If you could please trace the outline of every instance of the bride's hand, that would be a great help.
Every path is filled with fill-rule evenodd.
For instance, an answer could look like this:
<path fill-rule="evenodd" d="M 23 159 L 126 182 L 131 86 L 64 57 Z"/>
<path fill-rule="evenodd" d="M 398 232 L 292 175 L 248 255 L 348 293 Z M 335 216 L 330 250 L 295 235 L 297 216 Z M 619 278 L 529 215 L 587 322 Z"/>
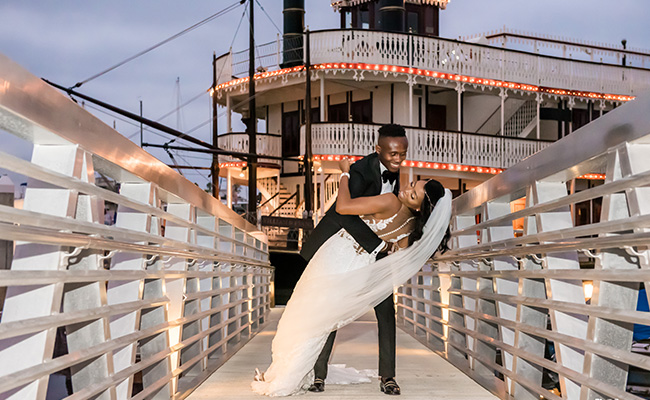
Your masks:
<path fill-rule="evenodd" d="M 348 173 L 350 169 L 350 163 L 348 159 L 346 158 L 342 158 L 339 162 L 339 166 L 340 170 L 344 173 Z"/>

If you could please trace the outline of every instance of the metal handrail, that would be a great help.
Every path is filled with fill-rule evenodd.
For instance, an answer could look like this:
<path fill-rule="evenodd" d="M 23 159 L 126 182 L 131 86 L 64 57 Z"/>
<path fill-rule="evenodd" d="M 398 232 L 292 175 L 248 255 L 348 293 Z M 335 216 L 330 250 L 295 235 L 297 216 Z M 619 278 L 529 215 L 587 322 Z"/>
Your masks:
<path fill-rule="evenodd" d="M 503 399 L 536 397 L 572 399 L 595 397 L 641 399 L 633 387 L 625 391 L 628 367 L 650 370 L 650 359 L 631 351 L 633 324 L 649 325 L 648 313 L 636 310 L 640 287 L 650 279 L 650 214 L 645 206 L 645 194 L 650 184 L 650 164 L 647 160 L 650 96 L 645 96 L 618 108 L 454 199 L 452 206 L 451 251 L 437 255 L 414 277 L 397 291 L 398 321 L 413 335 Z M 602 198 L 601 220 L 576 226 L 575 205 Z M 606 183 L 574 192 L 568 190 L 575 178 L 604 168 Z M 542 386 L 542 367 L 558 377 L 561 397 Z M 553 341 L 555 357 L 551 359 L 544 344 Z M 524 227 L 516 232 L 513 223 L 522 220 Z M 593 284 L 593 295 L 582 288 Z M 523 209 L 513 212 L 514 201 Z M 497 378 L 485 380 L 486 373 Z M 496 362 L 498 351 L 503 362 Z M 521 363 L 532 368 L 518 368 Z"/>
<path fill-rule="evenodd" d="M 271 216 L 275 213 L 275 212 L 279 210 L 286 204 L 295 197 L 297 196 L 298 192 L 299 191 L 296 191 L 288 198 L 284 201 L 268 215 Z"/>
<path fill-rule="evenodd" d="M 257 208 L 259 209 L 266 205 L 268 203 L 280 194 L 280 192 L 276 192 L 275 194 L 259 205 L 258 206 Z"/>
<path fill-rule="evenodd" d="M 116 398 L 118 391 L 133 399 L 153 397 L 183 398 L 260 330 L 267 320 L 272 298 L 272 274 L 266 236 L 227 207 L 30 73 L 0 54 L 0 129 L 34 143 L 31 162 L 0 151 L 0 167 L 29 178 L 22 210 L 0 205 L 0 239 L 16 242 L 11 269 L 0 271 L 0 280 L 7 289 L 0 327 L 0 361 L 0 397 L 8 395 L 23 399 L 44 400 L 50 375 L 69 368 L 72 372 L 72 399 L 99 397 Z M 57 345 L 53 332 L 65 326 L 69 353 L 53 359 L 52 349 Z M 96 172 L 116 182 L 119 193 L 99 187 L 95 182 Z M 117 206 L 115 220 L 104 220 L 105 202 Z M 144 388 L 136 394 L 133 384 L 136 375 L 142 375 Z"/>

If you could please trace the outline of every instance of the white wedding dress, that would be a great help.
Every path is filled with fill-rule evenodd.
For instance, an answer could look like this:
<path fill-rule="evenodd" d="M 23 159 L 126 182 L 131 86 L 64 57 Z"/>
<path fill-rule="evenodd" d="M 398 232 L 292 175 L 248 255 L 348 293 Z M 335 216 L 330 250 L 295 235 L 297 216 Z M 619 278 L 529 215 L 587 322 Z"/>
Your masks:
<path fill-rule="evenodd" d="M 257 393 L 269 396 L 288 396 L 305 390 L 313 381 L 313 367 L 330 332 L 338 329 L 353 321 L 381 302 L 393 292 L 393 288 L 402 284 L 415 274 L 431 256 L 440 244 L 449 224 L 451 212 L 451 193 L 445 189 L 445 196 L 439 200 L 424 228 L 422 238 L 409 247 L 374 262 L 374 257 L 362 249 L 344 229 L 326 241 L 314 255 L 300 278 L 279 322 L 276 335 L 272 344 L 272 363 L 263 376 L 264 381 L 252 381 L 252 389 Z M 383 231 L 384 241 L 389 233 L 393 242 L 403 236 L 404 219 L 396 218 L 404 209 L 388 220 L 366 221 L 375 232 Z"/>

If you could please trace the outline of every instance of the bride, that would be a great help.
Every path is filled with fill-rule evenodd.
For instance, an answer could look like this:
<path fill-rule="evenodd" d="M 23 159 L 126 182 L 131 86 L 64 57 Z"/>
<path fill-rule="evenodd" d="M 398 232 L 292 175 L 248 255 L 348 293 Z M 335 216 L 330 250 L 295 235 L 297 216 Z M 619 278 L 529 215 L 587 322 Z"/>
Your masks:
<path fill-rule="evenodd" d="M 435 180 L 422 180 L 413 182 L 396 196 L 391 193 L 368 197 L 351 198 L 348 183 L 349 161 L 344 160 L 339 163 L 342 171 L 336 210 L 340 214 L 359 215 L 381 239 L 392 244 L 398 251 L 378 261 L 359 246 L 349 234 L 343 229 L 326 241 L 314 255 L 299 280 L 279 322 L 276 335 L 272 344 L 272 363 L 264 373 L 258 373 L 251 387 L 257 393 L 270 396 L 288 396 L 305 390 L 313 380 L 313 367 L 330 332 L 338 329 L 355 320 L 387 297 L 393 290 L 414 275 L 439 247 L 446 235 L 451 213 L 451 193 Z"/>

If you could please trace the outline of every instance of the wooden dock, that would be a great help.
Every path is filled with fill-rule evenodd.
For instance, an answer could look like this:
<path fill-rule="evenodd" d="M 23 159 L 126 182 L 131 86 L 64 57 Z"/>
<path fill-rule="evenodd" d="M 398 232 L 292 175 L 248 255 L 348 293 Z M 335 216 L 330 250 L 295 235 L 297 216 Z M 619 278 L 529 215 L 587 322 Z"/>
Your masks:
<path fill-rule="evenodd" d="M 402 395 L 396 399 L 412 399 L 489 400 L 498 399 L 459 370 L 398 328 L 397 333 L 397 380 L 402 389 Z M 253 393 L 250 388 L 255 366 L 263 370 L 271 363 L 270 348 L 277 324 L 283 308 L 276 308 L 271 311 L 270 321 L 264 329 L 190 395 L 188 400 L 200 400 L 223 399 L 234 400 L 263 399 L 264 397 Z M 357 321 L 341 329 L 338 333 L 331 363 L 342 364 L 359 369 L 377 369 L 377 328 L 373 313 L 368 313 Z M 306 393 L 303 398 L 307 399 L 330 400 L 351 399 L 355 400 L 376 399 L 387 400 L 387 396 L 380 392 L 378 381 L 352 385 L 327 385 L 324 393 Z"/>

